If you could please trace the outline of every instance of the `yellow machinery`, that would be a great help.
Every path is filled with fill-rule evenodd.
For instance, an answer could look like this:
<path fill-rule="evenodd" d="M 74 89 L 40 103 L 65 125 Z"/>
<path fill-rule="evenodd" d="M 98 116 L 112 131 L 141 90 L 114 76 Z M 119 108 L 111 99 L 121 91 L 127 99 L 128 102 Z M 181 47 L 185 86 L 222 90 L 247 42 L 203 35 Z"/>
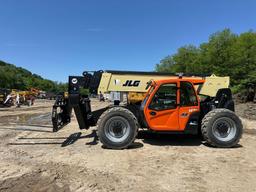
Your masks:
<path fill-rule="evenodd" d="M 3 104 L 5 100 L 6 96 L 5 92 L 3 91 L 5 90 L 1 90 L 0 93 L 0 103 Z"/>
<path fill-rule="evenodd" d="M 4 95 L 5 94 L 0 94 L 0 103 L 4 103 L 2 104 L 10 106 L 15 104 L 15 101 L 17 105 L 21 104 L 24 104 L 33 105 L 35 97 L 38 95 L 39 91 L 38 89 L 32 88 L 30 90 L 26 91 L 21 91 L 16 89 L 12 89 L 9 93 Z M 18 102 L 17 100 L 18 98 Z"/>
<path fill-rule="evenodd" d="M 142 101 L 147 90 L 146 88 L 149 81 L 154 80 L 166 79 L 171 78 L 179 78 L 179 75 L 166 73 L 146 72 L 121 71 L 103 71 L 101 77 L 97 92 L 99 94 L 101 93 L 111 100 L 129 101 L 127 103 L 134 103 Z M 199 94 L 214 97 L 219 89 L 224 88 L 228 88 L 230 81 L 229 77 L 219 77 L 214 75 L 203 77 L 194 75 L 184 74 L 184 77 L 188 76 L 197 79 L 201 79 L 203 78 L 207 81 L 199 88 L 198 86 Z"/>
<path fill-rule="evenodd" d="M 30 88 L 30 90 L 26 91 L 17 91 L 17 95 L 18 93 L 20 98 L 20 103 L 24 104 L 33 105 L 34 103 L 34 101 L 37 95 L 39 94 L 40 90 L 39 90 L 35 88 Z"/>

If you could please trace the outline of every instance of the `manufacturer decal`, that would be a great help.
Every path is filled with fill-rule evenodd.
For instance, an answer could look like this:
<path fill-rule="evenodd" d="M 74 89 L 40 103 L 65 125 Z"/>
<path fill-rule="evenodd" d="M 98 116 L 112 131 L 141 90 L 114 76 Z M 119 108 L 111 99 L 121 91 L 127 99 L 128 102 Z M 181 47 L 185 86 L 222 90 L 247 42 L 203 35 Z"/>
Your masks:
<path fill-rule="evenodd" d="M 127 80 L 123 85 L 123 86 L 128 87 L 138 87 L 140 83 L 140 80 L 133 80 L 135 81 L 131 80 Z"/>

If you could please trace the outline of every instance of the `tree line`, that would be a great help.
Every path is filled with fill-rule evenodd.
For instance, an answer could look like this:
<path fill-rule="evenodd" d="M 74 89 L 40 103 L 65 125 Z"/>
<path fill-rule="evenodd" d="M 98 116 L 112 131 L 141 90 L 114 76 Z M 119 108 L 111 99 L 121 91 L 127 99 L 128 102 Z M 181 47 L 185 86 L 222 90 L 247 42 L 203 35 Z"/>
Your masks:
<path fill-rule="evenodd" d="M 45 79 L 40 76 L 36 74 L 34 74 L 29 71 L 25 69 L 20 67 L 16 67 L 15 65 L 4 62 L 5 61 L 0 61 L 0 88 L 13 89 L 24 90 L 28 90 L 31 88 L 36 88 L 44 91 L 57 93 L 60 92 L 67 90 L 67 84 L 65 83 L 60 83 Z"/>
<path fill-rule="evenodd" d="M 207 42 L 202 43 L 198 46 L 192 45 L 186 45 L 179 48 L 175 54 L 166 57 L 160 61 L 160 63 L 156 65 L 155 69 L 159 72 L 186 73 L 207 74 L 211 74 L 213 73 L 220 76 L 230 76 L 232 89 L 236 92 L 246 87 L 248 83 L 252 83 L 256 85 L 256 33 L 252 31 L 245 32 L 238 35 L 234 33 L 229 29 L 225 29 L 222 31 L 216 32 L 210 36 Z"/>

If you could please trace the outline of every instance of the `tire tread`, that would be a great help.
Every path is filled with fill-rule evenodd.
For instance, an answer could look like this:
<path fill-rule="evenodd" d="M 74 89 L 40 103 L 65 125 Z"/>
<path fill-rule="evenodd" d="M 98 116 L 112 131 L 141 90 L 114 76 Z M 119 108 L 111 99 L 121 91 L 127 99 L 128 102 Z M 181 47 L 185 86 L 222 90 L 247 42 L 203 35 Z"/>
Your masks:
<path fill-rule="evenodd" d="M 97 122 L 97 131 L 98 137 L 100 141 L 100 142 L 104 144 L 104 142 L 100 136 L 99 138 L 99 133 L 103 127 L 103 125 L 102 125 L 105 118 L 109 113 L 116 112 L 122 112 L 126 114 L 126 115 L 131 117 L 135 126 L 135 133 L 132 138 L 131 141 L 131 142 L 124 146 L 120 147 L 111 147 L 107 146 L 108 148 L 119 149 L 124 149 L 129 147 L 131 143 L 133 143 L 136 138 L 137 134 L 138 134 L 139 124 L 137 119 L 133 113 L 129 110 L 127 108 L 121 107 L 113 107 L 102 113 L 102 114 L 99 118 Z"/>
<path fill-rule="evenodd" d="M 227 113 L 225 112 L 234 113 L 232 114 L 236 115 L 233 111 L 223 108 L 219 108 L 215 109 L 206 114 L 204 118 L 202 119 L 201 128 L 202 135 L 206 142 L 212 146 L 217 147 L 231 147 L 229 146 L 224 146 L 220 145 L 213 141 L 212 141 L 208 135 L 208 129 L 209 121 L 215 116 L 219 113 Z M 242 132 L 236 139 L 236 143 L 238 143 L 240 140 L 242 136 Z M 238 118 L 240 124 L 242 125 L 240 118 Z"/>

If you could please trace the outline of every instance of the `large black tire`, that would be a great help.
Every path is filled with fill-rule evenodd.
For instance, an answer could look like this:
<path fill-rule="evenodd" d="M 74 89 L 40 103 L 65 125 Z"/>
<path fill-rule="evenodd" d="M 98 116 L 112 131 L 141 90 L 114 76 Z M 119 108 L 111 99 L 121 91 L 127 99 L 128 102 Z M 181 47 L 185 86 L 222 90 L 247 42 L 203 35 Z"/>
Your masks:
<path fill-rule="evenodd" d="M 117 149 L 124 149 L 130 146 L 134 141 L 137 135 L 139 126 L 137 119 L 131 111 L 123 107 L 114 107 L 109 109 L 102 114 L 98 120 L 97 124 L 98 130 L 98 135 L 99 139 L 106 148 Z"/>
<path fill-rule="evenodd" d="M 206 114 L 202 121 L 201 129 L 202 135 L 206 142 L 212 146 L 223 148 L 233 147 L 237 145 L 242 135 L 243 131 L 243 127 L 242 123 L 240 119 L 234 112 L 227 109 L 215 109 Z"/>

